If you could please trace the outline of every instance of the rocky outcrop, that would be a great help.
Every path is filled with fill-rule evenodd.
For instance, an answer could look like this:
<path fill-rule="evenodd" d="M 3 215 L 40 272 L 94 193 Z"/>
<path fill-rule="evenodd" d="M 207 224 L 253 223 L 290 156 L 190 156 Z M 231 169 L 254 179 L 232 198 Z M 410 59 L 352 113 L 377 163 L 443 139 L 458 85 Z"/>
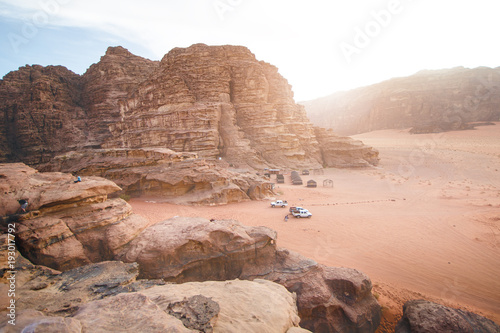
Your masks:
<path fill-rule="evenodd" d="M 210 205 L 261 199 L 273 196 L 272 184 L 268 178 L 261 177 L 252 172 L 231 170 L 224 161 L 199 159 L 195 153 L 180 153 L 164 148 L 144 148 L 142 149 L 96 149 L 91 151 L 73 152 L 58 156 L 48 166 L 41 166 L 41 170 L 47 169 L 68 172 L 82 176 L 96 175 L 113 181 L 122 188 L 121 192 L 134 197 L 145 195 L 155 196 L 163 200 L 181 204 L 203 204 Z"/>
<path fill-rule="evenodd" d="M 22 254 L 34 262 L 60 270 L 65 270 L 93 262 L 111 259 L 120 251 L 121 247 L 137 236 L 150 223 L 144 218 L 132 213 L 130 205 L 120 199 L 108 199 L 108 195 L 121 189 L 111 181 L 96 177 L 86 177 L 82 182 L 76 183 L 71 175 L 59 173 L 41 173 L 22 164 L 0 164 L 0 200 L 3 204 L 0 208 L 0 216 L 10 215 L 10 221 L 23 220 L 17 227 L 16 242 Z M 16 215 L 21 199 L 28 199 L 28 214 Z"/>
<path fill-rule="evenodd" d="M 163 286 L 157 286 L 141 292 L 165 311 L 173 311 L 181 302 L 186 302 L 197 295 L 202 295 L 219 305 L 220 309 L 215 322 L 214 331 L 227 332 L 287 332 L 290 328 L 298 326 L 300 319 L 297 313 L 295 296 L 280 285 L 266 280 L 258 280 L 251 281 L 243 281 L 239 280 L 219 281 L 195 282 L 179 284 L 167 284 Z"/>
<path fill-rule="evenodd" d="M 377 165 L 379 161 L 378 151 L 368 146 L 364 145 L 361 141 L 353 139 L 349 137 L 343 137 L 336 135 L 330 128 L 329 130 L 319 127 L 315 127 L 315 131 L 316 137 L 322 149 L 322 157 L 325 165 L 341 168 L 366 167 L 372 165 Z"/>
<path fill-rule="evenodd" d="M 381 319 L 380 307 L 371 292 L 372 284 L 368 276 L 354 269 L 349 268 L 329 267 L 319 264 L 296 253 L 283 249 L 277 249 L 274 267 L 249 276 L 262 277 L 281 284 L 286 287 L 289 291 L 297 294 L 297 304 L 301 320 L 300 325 L 314 332 L 374 332 L 377 328 Z"/>
<path fill-rule="evenodd" d="M 276 232 L 265 227 L 245 227 L 234 221 L 209 221 L 205 219 L 183 218 L 178 217 L 156 224 L 147 229 L 125 247 L 117 259 L 127 262 L 138 262 L 140 269 L 140 277 L 179 283 L 196 281 L 241 279 L 250 280 L 263 278 L 283 285 L 290 291 L 297 294 L 297 302 L 302 327 L 315 331 L 336 332 L 374 332 L 380 321 L 380 307 L 371 293 L 372 284 L 367 276 L 360 272 L 352 269 L 327 267 L 289 251 L 276 247 Z"/>
<path fill-rule="evenodd" d="M 273 262 L 276 249 L 276 232 L 266 227 L 246 227 L 235 221 L 211 221 L 201 218 L 189 218 L 177 217 L 158 223 L 145 230 L 124 249 L 117 258 L 125 262 L 136 262 L 140 265 L 141 278 L 155 279 L 160 278 L 166 281 L 179 283 L 184 282 L 214 280 L 229 280 L 238 278 L 245 274 L 246 268 L 251 269 L 255 266 L 267 266 Z"/>
<path fill-rule="evenodd" d="M 263 279 L 278 283 L 297 295 L 297 305 L 302 327 L 318 331 L 341 332 L 349 331 L 374 332 L 380 321 L 380 307 L 371 293 L 371 282 L 367 276 L 353 269 L 329 268 L 276 246 L 277 232 L 265 227 L 246 227 L 233 220 L 221 221 L 179 217 L 151 225 L 144 219 L 132 213 L 127 203 L 120 199 L 108 199 L 107 195 L 119 188 L 113 182 L 97 177 L 83 177 L 81 182 L 75 184 L 73 176 L 60 173 L 40 173 L 22 164 L 0 165 L 0 199 L 7 204 L 4 213 L 11 214 L 1 219 L 16 224 L 16 244 L 19 251 L 36 264 L 48 266 L 53 269 L 63 270 L 62 275 L 47 268 L 35 276 L 20 276 L 17 281 L 28 281 L 26 294 L 18 304 L 25 304 L 27 309 L 43 310 L 45 314 L 56 315 L 61 311 L 69 315 L 80 309 L 81 304 L 95 300 L 96 294 L 108 296 L 141 290 L 143 284 L 172 282 L 177 283 L 233 280 L 237 279 L 250 280 Z M 63 296 L 46 301 L 41 309 L 31 302 L 39 295 L 49 299 L 52 284 L 56 290 L 65 291 Z M 17 214 L 7 211 L 19 205 L 16 200 L 22 198 L 29 199 L 28 213 Z M 190 309 L 194 304 L 176 300 L 171 310 L 173 315 L 182 309 Z M 114 263 L 87 265 L 108 260 L 120 260 L 130 264 Z M 126 304 L 125 300 L 119 299 L 103 306 Z M 149 301 L 142 298 L 136 302 L 144 302 L 146 308 Z M 40 290 L 44 291 L 33 295 L 29 293 Z M 57 280 L 50 280 L 53 275 L 58 275 Z M 137 276 L 143 280 L 133 283 Z M 83 292 L 88 296 L 76 296 Z"/>
<path fill-rule="evenodd" d="M 423 300 L 413 300 L 406 302 L 403 308 L 403 316 L 396 326 L 395 333 L 421 333 L 432 332 L 455 333 L 496 333 L 500 332 L 500 326 L 488 319 L 473 313 L 467 311 L 451 308 L 438 304 Z"/>
<path fill-rule="evenodd" d="M 274 66 L 258 60 L 247 48 L 239 46 L 211 46 L 197 44 L 190 47 L 173 49 L 158 63 L 133 55 L 122 47 L 109 48 L 98 64 L 93 64 L 83 76 L 79 76 L 61 67 L 26 67 L 6 75 L 0 84 L 0 109 L 6 122 L 0 129 L 0 162 L 22 161 L 34 166 L 46 163 L 56 156 L 75 151 L 109 148 L 139 149 L 146 148 L 167 148 L 177 152 L 193 152 L 204 158 L 222 157 L 226 161 L 242 168 L 251 167 L 259 169 L 270 167 L 316 168 L 330 165 L 323 157 L 333 151 L 320 144 L 302 106 L 295 103 L 291 87 Z M 367 164 L 374 162 L 371 156 L 367 156 Z M 364 148 L 357 154 L 363 158 Z M 359 145 L 354 145 L 351 150 L 359 149 Z"/>
<path fill-rule="evenodd" d="M 121 262 L 104 262 L 84 266 L 61 273 L 41 266 L 34 266 L 19 255 L 17 263 L 16 310 L 17 315 L 15 327 L 6 322 L 7 316 L 2 316 L 0 327 L 4 332 L 20 332 L 28 327 L 32 330 L 71 332 L 103 332 L 131 330 L 145 332 L 284 332 L 288 332 L 292 328 L 297 328 L 299 320 L 294 295 L 281 286 L 266 280 L 212 282 L 176 284 L 169 284 L 156 280 L 137 280 L 138 268 L 137 264 L 125 264 Z"/>
<path fill-rule="evenodd" d="M 393 79 L 376 84 L 344 92 L 337 93 L 313 101 L 301 102 L 306 107 L 307 113 L 313 123 L 321 126 L 330 128 L 342 135 L 350 135 L 377 130 L 388 129 L 403 129 L 417 127 L 416 132 L 431 132 L 462 129 L 468 128 L 467 123 L 482 121 L 498 121 L 500 117 L 500 67 L 494 68 L 481 67 L 473 69 L 458 67 L 452 69 L 428 71 L 422 71 L 412 76 Z"/>

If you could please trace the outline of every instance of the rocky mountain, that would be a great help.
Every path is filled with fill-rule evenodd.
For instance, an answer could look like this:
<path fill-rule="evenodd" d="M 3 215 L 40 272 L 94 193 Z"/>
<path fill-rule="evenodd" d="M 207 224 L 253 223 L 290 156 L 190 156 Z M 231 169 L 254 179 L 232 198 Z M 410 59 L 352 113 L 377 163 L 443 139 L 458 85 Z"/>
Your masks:
<path fill-rule="evenodd" d="M 500 67 L 494 68 L 481 67 L 473 69 L 459 67 L 445 70 L 427 70 L 408 77 L 396 78 L 383 82 L 345 92 L 339 92 L 329 96 L 306 102 L 300 102 L 305 106 L 308 115 L 313 123 L 332 129 L 337 133 L 344 135 L 352 135 L 382 129 L 401 129 L 412 128 L 415 133 L 447 131 L 470 128 L 469 123 L 476 122 L 500 121 Z"/>
<path fill-rule="evenodd" d="M 0 114 L 3 118 L 0 127 L 0 162 L 24 162 L 32 166 L 47 165 L 56 157 L 72 151 L 99 149 L 122 149 L 167 148 L 177 152 L 192 152 L 201 158 L 214 159 L 219 157 L 232 165 L 261 169 L 267 167 L 319 168 L 323 166 L 360 166 L 378 163 L 377 153 L 362 144 L 338 137 L 328 132 L 316 131 L 308 119 L 303 107 L 295 103 L 291 87 L 274 66 L 259 60 L 246 48 L 238 46 L 211 46 L 197 44 L 190 47 L 173 49 L 158 63 L 134 55 L 121 47 L 110 47 L 98 63 L 91 66 L 82 77 L 60 66 L 27 66 L 6 75 L 0 82 Z M 336 159 L 327 157 L 334 151 L 343 151 Z M 356 157 L 352 159 L 349 152 L 354 152 Z M 328 142 L 327 146 L 318 142 Z M 329 145 L 337 147 L 332 150 Z"/>

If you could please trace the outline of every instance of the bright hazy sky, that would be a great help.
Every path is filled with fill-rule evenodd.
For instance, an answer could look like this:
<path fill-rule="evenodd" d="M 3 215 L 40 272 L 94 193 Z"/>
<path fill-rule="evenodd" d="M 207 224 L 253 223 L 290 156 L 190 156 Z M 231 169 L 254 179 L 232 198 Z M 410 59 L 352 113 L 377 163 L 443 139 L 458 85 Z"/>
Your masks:
<path fill-rule="evenodd" d="M 500 45 L 498 35 L 500 31 L 500 0 L 308 0 L 165 0 L 161 1 L 149 0 L 0 0 L 0 76 L 27 64 L 62 65 L 79 74 L 83 74 L 92 63 L 98 62 L 108 46 L 122 46 L 137 55 L 157 61 L 173 47 L 185 47 L 197 43 L 212 45 L 234 44 L 248 47 L 257 57 L 278 67 L 280 72 L 291 84 L 297 101 L 312 99 L 340 91 L 378 82 L 394 77 L 411 75 L 423 69 L 438 69 L 462 66 L 471 68 L 481 66 L 500 67 Z"/>

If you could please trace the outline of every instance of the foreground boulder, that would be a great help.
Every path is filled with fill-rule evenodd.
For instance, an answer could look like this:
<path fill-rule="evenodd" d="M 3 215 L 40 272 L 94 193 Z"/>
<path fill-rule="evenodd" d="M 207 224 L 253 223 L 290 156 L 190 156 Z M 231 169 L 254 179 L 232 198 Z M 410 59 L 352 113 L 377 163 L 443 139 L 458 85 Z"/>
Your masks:
<path fill-rule="evenodd" d="M 151 279 L 162 279 L 166 281 L 179 283 L 195 281 L 242 279 L 248 280 L 265 279 L 279 283 L 297 295 L 297 303 L 302 327 L 318 332 L 374 332 L 380 322 L 380 307 L 371 293 L 372 285 L 370 279 L 364 274 L 353 269 L 326 267 L 302 256 L 276 246 L 276 232 L 266 227 L 246 227 L 233 220 L 211 221 L 200 218 L 187 218 L 177 217 L 156 224 L 143 231 L 139 236 L 127 245 L 117 259 L 127 262 L 138 262 L 140 269 L 140 277 Z"/>
<path fill-rule="evenodd" d="M 226 280 L 239 278 L 245 270 L 256 267 L 267 267 L 273 263 L 276 250 L 276 232 L 266 227 L 250 227 L 244 226 L 233 220 L 217 221 L 211 221 L 201 218 L 190 218 L 176 217 L 156 224 L 145 230 L 125 247 L 117 259 L 127 262 L 138 262 L 140 269 L 140 278 L 161 279 L 166 281 L 180 283 L 184 282 L 214 280 Z"/>
<path fill-rule="evenodd" d="M 272 268 L 260 273 L 254 273 L 253 277 L 262 277 L 284 285 L 288 290 L 297 294 L 297 304 L 301 321 L 301 326 L 315 332 L 374 332 L 380 323 L 381 317 L 380 307 L 371 292 L 372 284 L 368 276 L 361 272 L 350 268 L 329 267 L 319 264 L 296 253 L 283 249 L 278 249 L 275 262 Z"/>
<path fill-rule="evenodd" d="M 23 164 L 0 164 L 0 200 L 2 204 L 0 215 L 6 221 L 23 221 L 16 226 L 16 243 L 20 252 L 33 262 L 60 270 L 66 270 L 93 262 L 97 262 L 111 259 L 120 251 L 121 247 L 133 239 L 151 223 L 144 218 L 132 213 L 131 207 L 122 199 L 108 199 L 108 195 L 121 189 L 111 181 L 96 177 L 84 177 L 82 182 L 74 183 L 75 178 L 68 174 L 56 173 L 41 173 Z M 18 200 L 28 199 L 28 214 L 15 214 L 19 207 Z"/>
<path fill-rule="evenodd" d="M 500 333 L 500 326 L 488 319 L 473 313 L 467 311 L 451 308 L 438 304 L 423 300 L 412 300 L 405 303 L 403 310 L 403 316 L 396 326 L 395 333 L 425 333 L 429 332 L 452 333 Z"/>
<path fill-rule="evenodd" d="M 294 294 L 288 292 L 284 287 L 266 280 L 210 282 L 178 284 L 166 284 L 162 281 L 154 280 L 136 280 L 138 273 L 138 264 L 127 264 L 120 262 L 105 262 L 87 265 L 62 273 L 40 266 L 34 266 L 19 255 L 17 262 L 17 288 L 16 307 L 18 313 L 15 326 L 8 324 L 3 315 L 0 324 L 1 332 L 23 332 L 28 328 L 34 331 L 55 332 L 100 332 L 123 331 L 158 332 L 288 332 L 292 328 L 298 329 L 298 317 Z M 308 332 L 303 329 L 296 332 Z"/>

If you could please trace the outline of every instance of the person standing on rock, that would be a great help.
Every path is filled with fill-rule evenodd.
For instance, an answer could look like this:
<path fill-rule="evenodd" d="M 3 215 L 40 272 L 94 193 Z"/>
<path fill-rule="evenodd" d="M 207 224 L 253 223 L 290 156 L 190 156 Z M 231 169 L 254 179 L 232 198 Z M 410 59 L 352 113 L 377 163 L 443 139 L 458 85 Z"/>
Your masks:
<path fill-rule="evenodd" d="M 79 176 L 78 175 L 77 180 L 74 181 L 74 183 L 82 182 L 81 181 L 81 177 Z"/>
<path fill-rule="evenodd" d="M 25 213 L 27 212 L 28 203 L 28 199 L 22 199 L 18 201 L 20 205 L 20 208 L 19 208 L 18 212 Z"/>

